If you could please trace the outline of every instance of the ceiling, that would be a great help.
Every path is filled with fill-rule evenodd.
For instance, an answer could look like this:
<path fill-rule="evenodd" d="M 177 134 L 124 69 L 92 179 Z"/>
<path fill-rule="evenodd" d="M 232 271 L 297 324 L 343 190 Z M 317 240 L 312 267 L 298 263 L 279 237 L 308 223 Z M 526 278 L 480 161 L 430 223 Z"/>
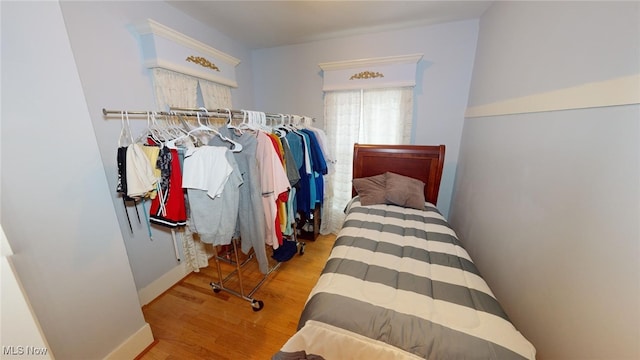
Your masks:
<path fill-rule="evenodd" d="M 460 1 L 456 0 L 440 1 L 309 1 L 272 1 L 268 0 L 256 1 L 166 1 L 173 7 L 227 35 L 231 38 L 253 48 L 265 48 L 296 44 L 344 36 L 392 30 L 474 18 L 478 18 L 490 5 L 492 1 Z"/>

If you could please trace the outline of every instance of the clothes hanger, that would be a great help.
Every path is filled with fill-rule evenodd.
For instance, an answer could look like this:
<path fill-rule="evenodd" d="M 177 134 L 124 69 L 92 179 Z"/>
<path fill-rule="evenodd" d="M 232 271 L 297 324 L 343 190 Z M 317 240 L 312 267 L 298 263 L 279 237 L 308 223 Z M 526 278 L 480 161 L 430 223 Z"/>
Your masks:
<path fill-rule="evenodd" d="M 185 121 L 180 113 L 171 110 L 171 114 L 177 117 L 180 121 L 182 125 L 181 132 L 181 134 L 169 140 L 165 144 L 166 146 L 173 149 L 177 148 L 176 143 L 181 142 L 185 142 L 182 140 L 194 138 L 196 144 L 198 142 L 196 138 L 191 134 L 197 130 L 200 130 L 200 127 L 196 128 L 191 128 L 187 121 Z M 190 147 L 195 143 L 190 141 L 187 147 Z M 201 125 L 199 118 L 198 114 L 198 124 Z"/>
<path fill-rule="evenodd" d="M 163 143 L 167 148 L 172 149 L 178 149 L 174 141 L 187 133 L 184 130 L 174 124 L 172 119 L 168 115 L 163 118 L 167 125 L 166 129 L 171 138 Z"/>
<path fill-rule="evenodd" d="M 157 113 L 147 111 L 147 128 L 136 141 L 141 142 L 146 135 L 150 136 L 152 141 L 158 145 L 162 145 L 176 136 L 169 132 L 167 128 L 160 123 L 157 118 Z"/>
<path fill-rule="evenodd" d="M 294 132 L 298 130 L 295 126 L 294 124 L 294 120 L 293 115 L 289 114 L 285 114 L 286 121 L 286 125 L 285 125 L 287 129 Z"/>
<path fill-rule="evenodd" d="M 294 126 L 298 129 L 302 129 L 306 127 L 304 123 L 303 122 L 303 117 L 298 115 L 292 115 L 293 119 L 295 125 Z"/>
<path fill-rule="evenodd" d="M 165 125 L 158 121 L 157 117 L 156 116 L 157 113 L 155 111 L 150 113 L 148 111 L 148 116 L 150 116 L 153 125 L 157 136 L 161 141 L 163 143 L 172 139 L 176 136 L 175 135 L 170 133 L 168 129 Z"/>
<path fill-rule="evenodd" d="M 186 145 L 186 146 L 190 148 L 196 146 L 193 144 L 197 143 L 197 139 L 192 139 L 195 141 L 191 141 L 192 137 L 188 132 L 189 130 L 189 126 L 187 122 L 183 119 L 182 115 L 176 112 L 171 111 L 167 117 L 171 116 L 177 118 L 176 122 L 174 128 L 178 134 L 164 144 L 170 149 L 177 149 L 176 143 L 179 141 Z M 186 143 L 185 140 L 190 140 Z"/>
<path fill-rule="evenodd" d="M 200 113 L 196 113 L 196 114 L 199 127 L 198 127 L 187 132 L 186 136 L 191 135 L 195 132 L 200 131 L 206 131 L 215 133 L 218 136 L 225 141 L 229 142 L 233 145 L 233 149 L 229 149 L 233 152 L 240 152 L 242 149 L 242 145 L 233 140 L 226 137 L 216 130 L 212 128 L 205 125 L 201 122 Z M 208 112 L 206 109 L 202 108 L 207 114 L 208 116 Z"/>
<path fill-rule="evenodd" d="M 163 119 L 162 123 L 164 124 L 164 127 L 169 135 L 171 139 L 178 137 L 186 133 L 179 125 L 179 124 L 174 117 L 173 117 L 166 114 L 161 118 Z M 156 115 L 157 117 L 157 115 L 154 111 L 154 115 Z"/>
<path fill-rule="evenodd" d="M 256 131 L 257 129 L 253 120 L 254 116 L 252 111 L 245 110 L 241 110 L 243 117 L 242 123 L 239 126 L 238 125 L 239 129 Z"/>
<path fill-rule="evenodd" d="M 313 128 L 313 118 L 306 116 L 304 116 L 302 117 L 304 126 L 308 128 Z"/>
<path fill-rule="evenodd" d="M 176 121 L 176 127 L 181 135 L 177 136 L 180 137 L 183 144 L 190 148 L 195 147 L 199 143 L 199 139 L 187 133 L 191 128 L 188 122 L 184 118 L 182 114 L 174 111 L 172 113 Z"/>
<path fill-rule="evenodd" d="M 284 128 L 283 129 L 284 121 L 284 116 L 283 114 L 279 114 L 280 119 L 281 123 L 277 124 L 277 126 L 273 127 L 273 131 L 279 136 L 277 137 L 283 138 L 286 136 L 286 132 Z"/>
<path fill-rule="evenodd" d="M 227 126 L 231 126 L 232 118 L 232 114 L 230 109 L 226 108 L 222 110 L 225 110 L 227 113 Z"/>
<path fill-rule="evenodd" d="M 140 134 L 135 140 L 131 140 L 137 143 L 142 143 L 149 136 L 151 136 L 152 140 L 157 143 L 158 141 L 157 139 L 153 138 L 152 134 L 150 132 L 151 123 L 147 111 L 147 127 Z"/>
<path fill-rule="evenodd" d="M 247 110 L 246 112 L 247 114 L 247 123 L 252 129 L 257 130 L 258 130 L 256 124 L 257 126 L 256 122 L 255 113 L 252 111 Z"/>
<path fill-rule="evenodd" d="M 267 120 L 266 113 L 262 112 L 257 112 L 256 110 L 255 114 L 257 120 L 259 124 L 260 129 L 263 131 L 267 132 L 271 132 L 273 131 L 273 127 L 267 124 Z"/>
<path fill-rule="evenodd" d="M 241 134 L 243 134 L 242 129 L 232 124 L 233 118 L 233 117 L 232 113 L 230 109 L 225 108 L 224 110 L 228 113 L 226 114 L 228 114 L 226 127 L 237 131 Z"/>
<path fill-rule="evenodd" d="M 127 144 L 130 145 L 134 143 L 135 143 L 133 137 L 130 127 L 129 119 L 128 114 L 126 111 L 121 111 L 121 116 L 122 126 L 120 136 L 118 140 L 118 145 L 119 147 L 126 146 L 123 142 L 123 138 L 131 143 Z M 125 121 L 125 115 L 126 117 L 126 124 Z"/>
<path fill-rule="evenodd" d="M 297 130 L 296 126 L 295 128 L 294 120 L 293 116 L 289 114 L 286 115 L 287 119 L 287 127 L 293 131 Z"/>

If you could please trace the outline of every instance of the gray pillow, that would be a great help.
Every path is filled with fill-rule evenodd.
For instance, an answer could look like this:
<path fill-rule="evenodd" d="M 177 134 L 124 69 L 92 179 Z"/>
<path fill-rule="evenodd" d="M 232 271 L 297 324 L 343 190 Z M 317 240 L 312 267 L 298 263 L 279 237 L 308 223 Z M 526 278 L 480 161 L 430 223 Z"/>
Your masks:
<path fill-rule="evenodd" d="M 352 180 L 354 187 L 360 198 L 360 201 L 362 205 L 386 204 L 385 195 L 385 178 L 386 178 L 385 174 L 381 174 L 363 178 L 357 178 Z"/>
<path fill-rule="evenodd" d="M 386 202 L 400 206 L 418 209 L 420 210 L 424 209 L 425 204 L 424 189 L 425 184 L 422 181 L 409 177 L 390 172 L 384 173 L 385 179 L 385 198 Z"/>

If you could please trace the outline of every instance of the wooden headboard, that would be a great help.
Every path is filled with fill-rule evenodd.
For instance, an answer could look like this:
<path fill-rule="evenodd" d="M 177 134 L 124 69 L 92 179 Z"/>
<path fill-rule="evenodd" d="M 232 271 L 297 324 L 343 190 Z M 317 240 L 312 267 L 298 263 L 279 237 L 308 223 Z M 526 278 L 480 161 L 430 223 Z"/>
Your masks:
<path fill-rule="evenodd" d="M 424 193 L 426 201 L 436 205 L 438 196 L 444 163 L 445 145 L 388 145 L 354 144 L 353 178 L 362 178 L 382 174 L 388 171 L 421 180 L 425 183 Z M 355 188 L 351 194 L 356 195 Z"/>

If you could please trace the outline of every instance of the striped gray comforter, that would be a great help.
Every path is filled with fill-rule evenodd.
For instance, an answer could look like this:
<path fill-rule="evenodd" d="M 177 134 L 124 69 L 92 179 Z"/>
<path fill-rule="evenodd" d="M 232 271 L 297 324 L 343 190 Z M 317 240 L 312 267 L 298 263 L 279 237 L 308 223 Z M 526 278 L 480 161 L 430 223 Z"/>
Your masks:
<path fill-rule="evenodd" d="M 309 297 L 299 323 L 299 331 L 309 324 L 326 324 L 328 328 L 344 329 L 344 333 L 392 346 L 409 355 L 427 359 L 535 359 L 535 349 L 513 326 L 451 228 L 434 206 L 428 204 L 423 211 L 388 205 L 361 206 L 356 197 L 350 205 L 343 228 L 338 235 L 333 250 L 318 282 Z M 358 349 L 346 349 L 340 357 L 347 358 Z"/>

